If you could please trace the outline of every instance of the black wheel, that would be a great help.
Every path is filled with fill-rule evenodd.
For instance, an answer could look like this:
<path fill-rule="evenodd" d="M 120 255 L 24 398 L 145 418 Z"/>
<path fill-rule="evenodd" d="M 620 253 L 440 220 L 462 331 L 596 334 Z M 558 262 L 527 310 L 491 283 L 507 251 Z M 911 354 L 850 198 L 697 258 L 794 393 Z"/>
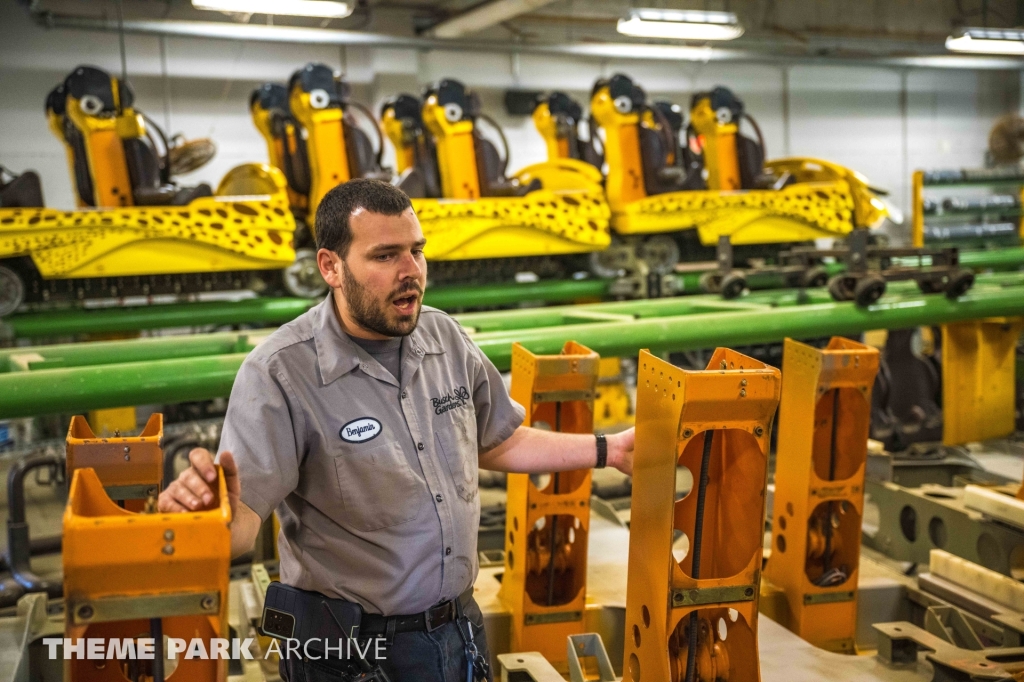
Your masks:
<path fill-rule="evenodd" d="M 960 269 L 952 273 L 946 286 L 946 296 L 951 299 L 955 299 L 961 296 L 969 290 L 973 285 L 975 277 L 973 271 Z"/>
<path fill-rule="evenodd" d="M 732 272 L 725 276 L 721 282 L 721 292 L 723 297 L 727 300 L 733 299 L 739 297 L 746 288 L 747 284 L 745 277 L 742 273 Z"/>
<path fill-rule="evenodd" d="M 721 289 L 721 275 L 716 271 L 710 271 L 702 274 L 699 279 L 699 288 L 702 293 L 709 294 L 718 293 Z"/>
<path fill-rule="evenodd" d="M 933 279 L 925 278 L 917 281 L 917 284 L 920 291 L 925 294 L 933 294 L 942 291 L 946 288 L 946 282 L 942 279 Z"/>
<path fill-rule="evenodd" d="M 817 266 L 808 270 L 803 274 L 802 281 L 803 286 L 809 288 L 815 288 L 825 286 L 828 282 L 828 274 L 824 267 Z"/>
<path fill-rule="evenodd" d="M 24 301 L 25 289 L 22 279 L 17 272 L 5 266 L 0 265 L 0 318 L 6 317 L 17 310 Z"/>
<path fill-rule="evenodd" d="M 867 306 L 876 302 L 884 293 L 886 289 L 886 282 L 881 276 L 875 275 L 867 275 L 857 282 L 854 293 L 854 299 L 858 306 Z"/>
<path fill-rule="evenodd" d="M 855 287 L 857 282 L 856 278 L 850 277 L 843 275 L 836 275 L 829 280 L 828 285 L 829 292 L 832 298 L 837 301 L 846 301 L 853 300 Z"/>

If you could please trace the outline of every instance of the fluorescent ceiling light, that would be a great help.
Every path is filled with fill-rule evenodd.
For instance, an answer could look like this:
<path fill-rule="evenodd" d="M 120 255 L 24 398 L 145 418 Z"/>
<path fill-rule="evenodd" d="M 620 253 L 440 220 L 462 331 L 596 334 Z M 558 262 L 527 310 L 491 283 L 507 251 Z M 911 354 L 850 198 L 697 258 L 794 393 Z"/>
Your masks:
<path fill-rule="evenodd" d="M 261 14 L 318 17 L 341 18 L 351 15 L 354 8 L 349 2 L 330 0 L 192 0 L 192 5 L 197 9 L 249 14 Z"/>
<path fill-rule="evenodd" d="M 628 19 L 619 19 L 617 26 L 617 32 L 635 37 L 672 39 L 702 41 L 709 40 L 730 40 L 740 37 L 744 31 L 735 14 L 730 12 L 687 10 L 636 9 L 631 11 Z"/>
<path fill-rule="evenodd" d="M 1012 55 L 1024 55 L 1024 30 L 1016 29 L 966 28 L 959 31 L 957 35 L 948 37 L 945 44 L 947 49 L 959 52 Z"/>

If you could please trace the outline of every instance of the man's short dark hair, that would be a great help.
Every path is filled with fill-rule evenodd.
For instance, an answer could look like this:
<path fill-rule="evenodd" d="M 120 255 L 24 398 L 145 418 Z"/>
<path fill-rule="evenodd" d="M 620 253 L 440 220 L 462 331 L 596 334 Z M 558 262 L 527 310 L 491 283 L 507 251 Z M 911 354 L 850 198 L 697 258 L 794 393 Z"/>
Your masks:
<path fill-rule="evenodd" d="M 373 179 L 354 179 L 332 188 L 322 199 L 316 212 L 315 221 L 315 230 L 317 247 L 334 251 L 344 259 L 353 239 L 349 221 L 353 212 L 360 208 L 375 213 L 396 217 L 412 206 L 409 197 L 398 188 L 386 182 Z"/>

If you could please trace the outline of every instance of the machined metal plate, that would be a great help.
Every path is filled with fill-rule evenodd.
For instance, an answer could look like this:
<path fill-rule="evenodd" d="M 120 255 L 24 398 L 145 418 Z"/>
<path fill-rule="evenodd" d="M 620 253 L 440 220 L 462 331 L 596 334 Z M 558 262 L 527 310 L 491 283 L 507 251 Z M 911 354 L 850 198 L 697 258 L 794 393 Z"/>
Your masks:
<path fill-rule="evenodd" d="M 91 600 L 71 598 L 69 605 L 74 625 L 80 625 L 92 623 L 218 613 L 220 605 L 220 594 L 216 591 L 210 592 L 178 593 L 171 594 L 118 596 L 103 597 Z"/>
<path fill-rule="evenodd" d="M 584 614 L 580 611 L 566 611 L 562 612 L 558 612 L 538 614 L 534 613 L 525 615 L 525 625 L 532 625 L 566 622 L 573 622 L 582 620 Z"/>
<path fill-rule="evenodd" d="M 1016 678 L 1002 664 L 1011 664 L 1016 672 L 1020 665 L 1019 661 L 1024 660 L 1024 648 L 991 648 L 976 650 L 960 648 L 933 634 L 908 622 L 879 623 L 873 626 L 878 633 L 878 656 L 890 664 L 905 665 L 915 663 L 919 651 L 924 650 L 935 671 L 935 680 L 1011 680 Z"/>
<path fill-rule="evenodd" d="M 592 401 L 595 397 L 595 392 L 587 390 L 567 390 L 563 391 L 555 391 L 535 392 L 533 395 L 533 403 L 542 403 L 580 401 Z"/>
<path fill-rule="evenodd" d="M 671 607 L 687 607 L 708 604 L 741 602 L 753 600 L 757 593 L 757 586 L 749 585 L 743 585 L 701 588 L 677 589 L 672 590 Z"/>
<path fill-rule="evenodd" d="M 804 594 L 803 600 L 805 605 L 833 603 L 853 601 L 855 597 L 855 591 L 849 590 L 850 591 L 831 592 L 811 594 Z"/>

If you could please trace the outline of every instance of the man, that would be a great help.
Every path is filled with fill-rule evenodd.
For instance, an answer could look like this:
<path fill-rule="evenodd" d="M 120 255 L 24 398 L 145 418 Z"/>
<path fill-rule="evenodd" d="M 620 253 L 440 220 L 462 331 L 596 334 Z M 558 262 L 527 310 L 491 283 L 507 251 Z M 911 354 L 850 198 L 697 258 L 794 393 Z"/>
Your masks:
<path fill-rule="evenodd" d="M 393 682 L 448 682 L 467 679 L 466 637 L 472 635 L 485 660 L 487 655 L 480 611 L 471 596 L 477 572 L 478 468 L 509 472 L 556 472 L 607 464 L 632 473 L 633 430 L 607 437 L 555 433 L 523 427 L 524 408 L 511 401 L 498 372 L 457 323 L 441 311 L 420 306 L 428 272 L 422 249 L 426 242 L 408 197 L 391 185 L 376 180 L 353 180 L 328 192 L 315 215 L 319 269 L 332 291 L 325 301 L 269 336 L 245 360 L 235 380 L 224 425 L 219 462 L 226 476 L 233 514 L 231 530 L 233 556 L 251 550 L 261 525 L 276 508 L 281 526 L 279 542 L 281 582 L 297 588 L 362 606 L 361 636 L 386 633 L 389 646 L 382 667 Z M 161 512 L 186 512 L 211 506 L 216 475 L 211 452 L 193 450 L 189 467 L 159 498 Z M 338 662 L 292 657 L 282 661 L 282 674 L 287 680 L 341 679 Z"/>

